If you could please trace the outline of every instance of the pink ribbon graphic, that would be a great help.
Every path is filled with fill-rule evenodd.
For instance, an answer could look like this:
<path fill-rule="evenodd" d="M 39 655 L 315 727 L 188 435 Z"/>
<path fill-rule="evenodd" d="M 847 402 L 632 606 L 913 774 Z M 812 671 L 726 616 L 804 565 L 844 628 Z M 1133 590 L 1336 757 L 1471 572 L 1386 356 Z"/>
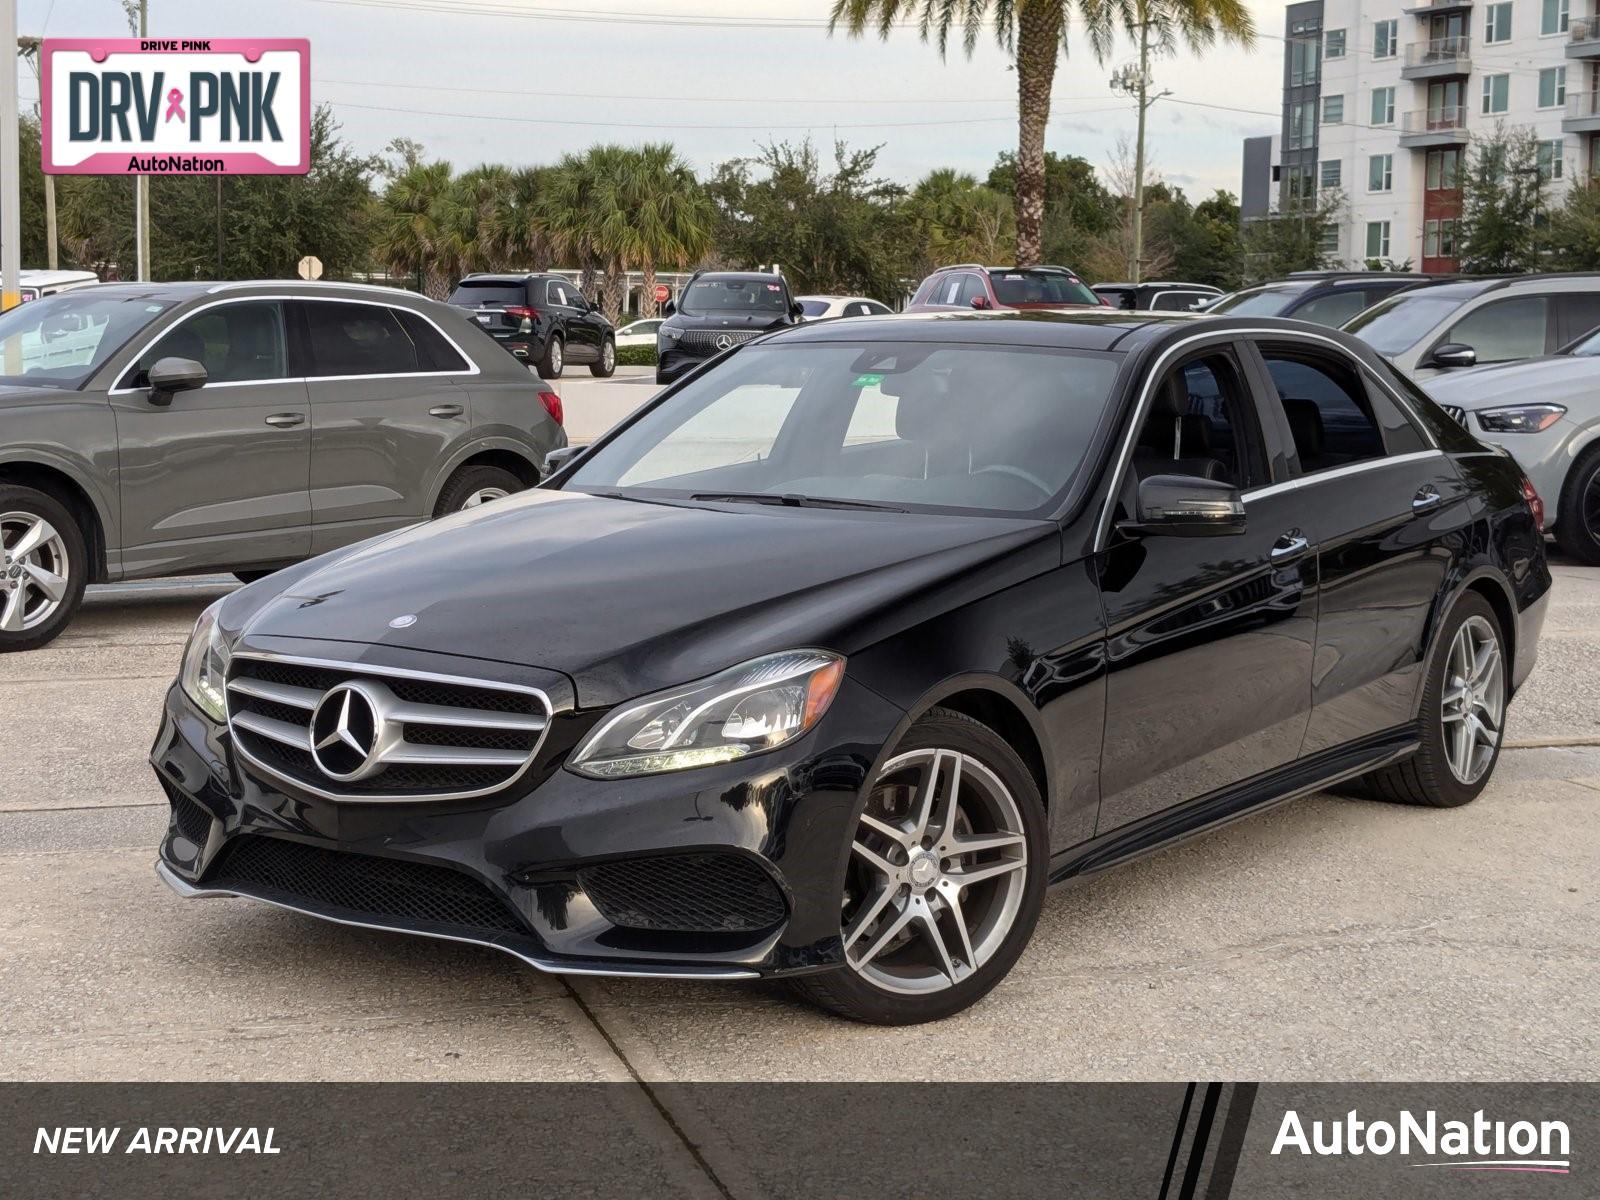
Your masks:
<path fill-rule="evenodd" d="M 181 121 L 187 120 L 182 106 L 183 94 L 180 89 L 174 88 L 169 93 L 168 98 L 169 104 L 164 121 L 169 122 L 175 117 Z"/>

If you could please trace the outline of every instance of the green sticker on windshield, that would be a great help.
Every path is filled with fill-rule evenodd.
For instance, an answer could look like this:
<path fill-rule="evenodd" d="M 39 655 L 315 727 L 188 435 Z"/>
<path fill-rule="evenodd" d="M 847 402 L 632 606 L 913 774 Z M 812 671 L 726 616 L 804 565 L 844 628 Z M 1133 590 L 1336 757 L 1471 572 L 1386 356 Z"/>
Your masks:
<path fill-rule="evenodd" d="M 858 388 L 874 387 L 880 384 L 885 377 L 883 373 L 865 373 L 857 376 L 854 380 L 852 386 Z"/>

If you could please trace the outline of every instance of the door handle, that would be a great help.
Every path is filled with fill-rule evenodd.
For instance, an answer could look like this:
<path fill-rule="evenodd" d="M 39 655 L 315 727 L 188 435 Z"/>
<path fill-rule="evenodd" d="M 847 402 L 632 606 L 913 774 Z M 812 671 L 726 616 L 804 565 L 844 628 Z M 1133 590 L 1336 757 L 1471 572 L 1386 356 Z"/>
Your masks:
<path fill-rule="evenodd" d="M 276 428 L 288 428 L 298 426 L 304 423 L 306 419 L 304 413 L 276 413 L 265 417 L 265 423 Z"/>
<path fill-rule="evenodd" d="M 458 417 L 462 415 L 464 411 L 463 406 L 458 404 L 441 404 L 432 407 L 429 411 L 431 416 L 443 419 Z"/>
<path fill-rule="evenodd" d="M 1270 557 L 1273 562 L 1280 563 L 1297 558 L 1308 550 L 1310 541 L 1298 530 L 1289 530 L 1279 538 L 1270 551 Z"/>
<path fill-rule="evenodd" d="M 1413 498 L 1412 507 L 1414 512 L 1425 511 L 1434 507 L 1441 503 L 1443 497 L 1436 487 L 1430 483 L 1420 488 Z"/>

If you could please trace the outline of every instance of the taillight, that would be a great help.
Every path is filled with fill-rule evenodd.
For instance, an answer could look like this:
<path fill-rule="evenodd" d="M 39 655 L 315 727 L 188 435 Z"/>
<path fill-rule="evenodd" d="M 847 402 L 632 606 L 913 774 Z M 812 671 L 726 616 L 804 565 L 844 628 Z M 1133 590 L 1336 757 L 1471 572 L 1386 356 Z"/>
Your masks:
<path fill-rule="evenodd" d="M 558 424 L 564 424 L 564 412 L 561 398 L 557 393 L 550 391 L 542 391 L 537 394 L 540 401 L 553 420 Z"/>
<path fill-rule="evenodd" d="M 1521 494 L 1533 517 L 1538 530 L 1543 531 L 1545 523 L 1545 508 L 1542 500 L 1531 481 L 1525 474 L 1521 480 Z"/>
<path fill-rule="evenodd" d="M 527 306 L 506 306 L 503 310 L 506 315 L 519 319 L 533 320 L 539 316 L 538 310 Z"/>

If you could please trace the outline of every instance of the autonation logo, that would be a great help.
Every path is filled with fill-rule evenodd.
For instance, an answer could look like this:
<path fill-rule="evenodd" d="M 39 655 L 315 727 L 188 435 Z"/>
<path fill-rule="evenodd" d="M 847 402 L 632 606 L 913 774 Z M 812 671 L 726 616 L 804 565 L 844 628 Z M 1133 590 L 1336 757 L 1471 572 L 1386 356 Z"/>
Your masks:
<path fill-rule="evenodd" d="M 1569 1175 L 1570 1132 L 1563 1121 L 1491 1120 L 1480 1109 L 1468 1120 L 1441 1120 L 1433 1109 L 1419 1116 L 1402 1109 L 1393 1120 L 1364 1120 L 1354 1108 L 1342 1119 L 1310 1121 L 1309 1129 L 1296 1110 L 1285 1111 L 1271 1153 L 1278 1156 L 1292 1151 L 1318 1157 L 1413 1155 L 1429 1159 L 1408 1166 L 1479 1171 Z"/>

